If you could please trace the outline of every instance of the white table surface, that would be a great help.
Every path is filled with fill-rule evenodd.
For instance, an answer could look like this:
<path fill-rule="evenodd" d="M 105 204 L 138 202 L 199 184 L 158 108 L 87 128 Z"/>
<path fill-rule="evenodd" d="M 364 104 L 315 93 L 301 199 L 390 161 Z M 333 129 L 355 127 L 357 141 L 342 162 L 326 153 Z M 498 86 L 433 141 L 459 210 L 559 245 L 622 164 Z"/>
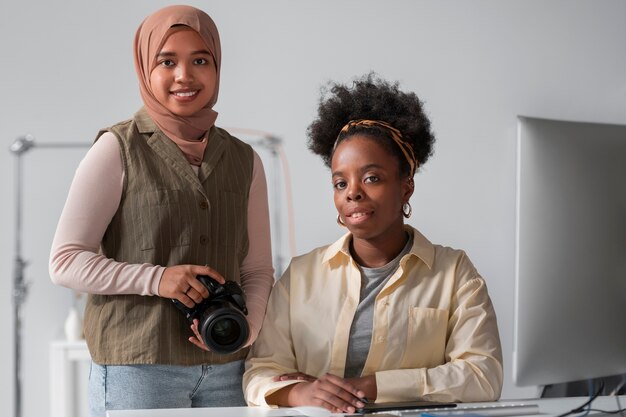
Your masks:
<path fill-rule="evenodd" d="M 108 417 L 275 417 L 298 416 L 307 415 L 301 413 L 296 409 L 285 408 L 275 409 L 256 407 L 221 407 L 217 408 L 162 409 L 142 410 L 114 410 L 106 412 Z M 534 399 L 522 400 L 504 400 L 494 403 L 468 403 L 459 405 L 459 407 L 501 404 L 538 404 L 540 415 L 549 416 L 555 416 L 578 407 L 587 401 L 589 397 L 571 397 L 567 398 Z M 596 399 L 592 404 L 592 408 L 607 410 L 618 410 L 616 397 L 603 396 Z M 622 408 L 626 406 L 626 396 L 619 396 Z M 422 413 L 417 410 L 413 415 L 418 416 Z M 333 416 L 343 416 L 343 414 L 333 414 Z M 405 413 L 402 417 L 410 415 Z M 600 415 L 594 412 L 590 414 Z M 377 415 L 372 413 L 372 417 Z M 613 415 L 619 417 L 619 414 Z"/>

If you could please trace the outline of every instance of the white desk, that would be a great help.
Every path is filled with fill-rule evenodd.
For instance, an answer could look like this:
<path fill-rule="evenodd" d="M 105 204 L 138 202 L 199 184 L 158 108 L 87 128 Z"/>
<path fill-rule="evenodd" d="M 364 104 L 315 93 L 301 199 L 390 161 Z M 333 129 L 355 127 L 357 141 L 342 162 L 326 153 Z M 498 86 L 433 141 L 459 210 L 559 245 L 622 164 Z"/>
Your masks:
<path fill-rule="evenodd" d="M 129 410 L 107 411 L 107 417 L 281 417 L 302 415 L 288 408 L 278 409 L 243 407 L 233 407 L 231 408 L 209 408 L 175 409 Z M 557 415 L 578 407 L 587 401 L 588 397 L 570 397 L 568 398 L 553 398 L 547 399 L 502 401 L 501 403 L 528 404 L 537 404 L 541 415 L 548 417 Z M 592 408 L 607 410 L 617 410 L 617 404 L 616 397 L 598 397 L 592 404 Z M 626 406 L 626 396 L 619 396 L 622 407 Z M 466 405 L 486 405 L 495 403 L 472 403 Z M 418 411 L 410 415 L 420 416 L 421 412 Z M 601 416 L 593 411 L 590 415 Z M 337 417 L 344 414 L 332 414 Z M 402 414 L 407 417 L 411 414 Z M 371 417 L 377 417 L 373 413 Z"/>

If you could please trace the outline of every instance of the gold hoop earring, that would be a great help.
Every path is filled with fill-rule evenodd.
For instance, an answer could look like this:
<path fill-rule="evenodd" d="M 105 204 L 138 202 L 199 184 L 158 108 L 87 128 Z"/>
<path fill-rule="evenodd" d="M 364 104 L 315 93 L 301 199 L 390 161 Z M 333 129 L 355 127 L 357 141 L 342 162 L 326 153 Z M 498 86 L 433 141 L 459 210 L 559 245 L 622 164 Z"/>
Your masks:
<path fill-rule="evenodd" d="M 338 225 L 342 227 L 346 227 L 345 223 L 342 220 L 340 215 L 338 213 L 337 216 L 336 221 Z"/>
<path fill-rule="evenodd" d="M 409 202 L 407 202 L 403 204 L 402 211 L 405 218 L 410 218 L 412 214 L 412 207 Z"/>

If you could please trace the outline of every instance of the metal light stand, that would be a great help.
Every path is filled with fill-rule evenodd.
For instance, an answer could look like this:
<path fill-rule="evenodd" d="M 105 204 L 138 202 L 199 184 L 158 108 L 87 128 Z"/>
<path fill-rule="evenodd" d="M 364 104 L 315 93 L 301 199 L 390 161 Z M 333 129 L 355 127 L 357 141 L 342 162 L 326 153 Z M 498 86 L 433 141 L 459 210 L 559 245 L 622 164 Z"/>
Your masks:
<path fill-rule="evenodd" d="M 273 237 L 277 243 L 273 252 L 273 264 L 275 268 L 275 274 L 278 279 L 281 276 L 284 270 L 285 259 L 283 255 L 281 246 L 283 237 L 282 226 L 281 199 L 279 174 L 281 171 L 281 163 L 280 152 L 282 141 L 279 137 L 263 131 L 253 129 L 239 128 L 226 128 L 231 134 L 250 136 L 261 138 L 254 140 L 243 140 L 247 143 L 254 147 L 264 148 L 270 151 L 272 163 L 272 177 L 271 198 L 274 205 L 272 226 L 274 234 Z M 288 229 L 291 253 L 289 258 L 295 254 L 295 243 L 293 243 L 293 232 L 290 195 L 288 192 L 285 203 L 288 211 L 289 227 Z M 289 188 L 289 181 L 287 167 L 283 166 L 283 171 L 285 184 L 285 188 Z"/>
<path fill-rule="evenodd" d="M 275 237 L 277 243 L 274 258 L 275 273 L 277 277 L 281 276 L 284 269 L 283 265 L 284 259 L 280 246 L 282 242 L 281 212 L 280 185 L 279 177 L 280 167 L 278 149 L 282 140 L 274 136 L 265 136 L 263 140 L 258 141 L 254 143 L 250 142 L 250 143 L 260 147 L 264 147 L 268 149 L 272 157 L 273 186 L 272 187 L 272 199 L 274 203 L 274 217 L 273 221 Z"/>
<path fill-rule="evenodd" d="M 24 278 L 24 270 L 28 263 L 22 257 L 22 156 L 29 150 L 35 147 L 40 148 L 67 148 L 88 147 L 92 145 L 88 144 L 74 143 L 56 143 L 36 144 L 33 136 L 29 135 L 25 135 L 17 138 L 13 144 L 8 148 L 16 157 L 15 194 L 16 213 L 15 218 L 15 256 L 13 270 L 13 289 L 12 294 L 14 309 L 14 356 L 15 360 L 14 369 L 14 379 L 15 389 L 14 395 L 15 401 L 14 403 L 15 417 L 21 417 L 22 413 L 22 394 L 21 371 L 21 324 L 22 326 L 21 308 L 27 296 L 28 290 L 28 284 Z"/>

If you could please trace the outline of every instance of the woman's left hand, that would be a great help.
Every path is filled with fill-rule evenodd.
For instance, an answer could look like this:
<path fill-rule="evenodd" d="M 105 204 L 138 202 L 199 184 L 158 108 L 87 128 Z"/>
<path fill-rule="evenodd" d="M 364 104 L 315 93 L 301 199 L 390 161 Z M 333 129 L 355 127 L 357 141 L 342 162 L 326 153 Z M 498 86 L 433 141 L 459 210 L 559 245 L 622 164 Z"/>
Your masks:
<path fill-rule="evenodd" d="M 194 319 L 191 328 L 195 336 L 189 337 L 189 341 L 196 346 L 204 350 L 208 351 L 210 350 L 206 344 L 203 341 L 198 329 L 199 321 L 198 319 Z"/>

